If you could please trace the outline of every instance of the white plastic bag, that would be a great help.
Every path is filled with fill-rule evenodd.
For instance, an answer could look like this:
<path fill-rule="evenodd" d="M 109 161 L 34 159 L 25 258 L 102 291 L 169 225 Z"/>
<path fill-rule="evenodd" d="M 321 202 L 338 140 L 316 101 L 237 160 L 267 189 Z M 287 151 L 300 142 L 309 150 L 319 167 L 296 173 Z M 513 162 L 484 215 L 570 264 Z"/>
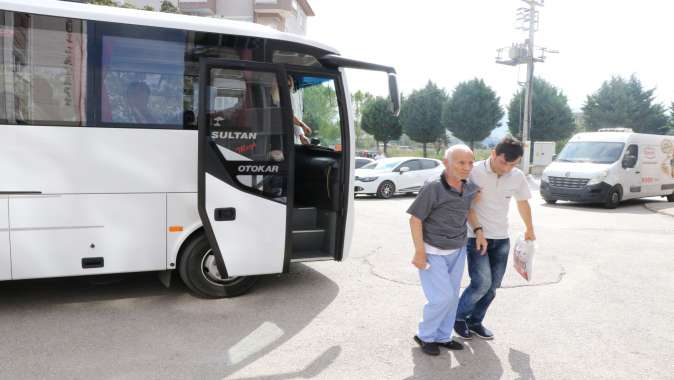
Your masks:
<path fill-rule="evenodd" d="M 513 251 L 513 267 L 525 280 L 530 281 L 532 277 L 533 259 L 535 252 L 535 242 L 531 241 L 525 240 L 523 235 L 520 235 L 515 243 Z"/>

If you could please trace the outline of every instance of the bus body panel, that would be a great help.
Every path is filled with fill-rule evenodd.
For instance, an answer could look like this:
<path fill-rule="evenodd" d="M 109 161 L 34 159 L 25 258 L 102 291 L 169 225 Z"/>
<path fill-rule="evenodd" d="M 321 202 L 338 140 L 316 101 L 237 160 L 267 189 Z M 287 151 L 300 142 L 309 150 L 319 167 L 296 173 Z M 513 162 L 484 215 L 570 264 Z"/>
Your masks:
<path fill-rule="evenodd" d="M 238 276 L 281 273 L 283 269 L 286 235 L 286 205 L 262 198 L 239 190 L 207 173 L 205 183 L 205 190 L 206 210 L 213 210 L 217 208 L 234 208 L 236 212 L 235 220 L 226 221 L 216 221 L 212 212 L 209 212 L 208 217 L 219 246 L 229 277 Z M 242 255 L 238 253 L 250 251 L 251 255 Z"/>
<path fill-rule="evenodd" d="M 0 280 L 7 280 L 11 279 L 11 257 L 10 250 L 8 214 L 9 198 L 7 197 L 0 196 Z"/>
<path fill-rule="evenodd" d="M 177 264 L 177 257 L 182 246 L 186 240 L 197 230 L 202 227 L 202 223 L 198 213 L 197 204 L 197 193 L 175 193 L 173 194 L 167 194 L 167 228 L 174 226 L 178 227 L 182 230 L 174 232 L 170 231 L 167 234 L 167 259 L 166 267 L 173 270 Z"/>
<path fill-rule="evenodd" d="M 0 150 L 0 190 L 5 191 L 37 191 L 43 194 L 102 193 L 145 193 L 196 192 L 197 162 L 197 132 L 192 130 L 111 128 L 65 127 L 50 127 L 15 125 L 1 125 L 0 130 L 0 141 L 5 142 Z"/>
<path fill-rule="evenodd" d="M 160 270 L 165 268 L 166 237 L 165 218 L 166 194 L 72 194 L 62 195 L 18 196 L 10 198 L 10 218 L 13 279 L 19 279 Z M 84 268 L 87 258 L 98 262 L 101 257 L 102 262 L 90 268 Z"/>

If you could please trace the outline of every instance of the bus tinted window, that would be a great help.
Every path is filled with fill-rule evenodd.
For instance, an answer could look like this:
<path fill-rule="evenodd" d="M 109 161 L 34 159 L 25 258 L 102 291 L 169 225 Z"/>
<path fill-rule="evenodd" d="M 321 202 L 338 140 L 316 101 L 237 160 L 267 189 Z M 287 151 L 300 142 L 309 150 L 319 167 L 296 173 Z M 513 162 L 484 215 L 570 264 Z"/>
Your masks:
<path fill-rule="evenodd" d="M 82 125 L 85 121 L 86 89 L 86 51 L 87 41 L 84 21 L 71 19 L 11 12 L 0 12 L 1 31 L 0 36 L 0 97 L 2 101 L 0 105 L 0 118 L 10 123 L 41 125 Z"/>
<path fill-rule="evenodd" d="M 185 66 L 184 62 L 185 46 L 184 39 L 184 32 L 172 31 L 167 33 L 167 40 L 135 38 L 107 35 L 102 36 L 101 111 L 101 122 L 108 123 L 134 124 L 143 127 L 153 126 L 182 128 L 184 117 L 190 117 L 183 114 L 183 102 Z"/>

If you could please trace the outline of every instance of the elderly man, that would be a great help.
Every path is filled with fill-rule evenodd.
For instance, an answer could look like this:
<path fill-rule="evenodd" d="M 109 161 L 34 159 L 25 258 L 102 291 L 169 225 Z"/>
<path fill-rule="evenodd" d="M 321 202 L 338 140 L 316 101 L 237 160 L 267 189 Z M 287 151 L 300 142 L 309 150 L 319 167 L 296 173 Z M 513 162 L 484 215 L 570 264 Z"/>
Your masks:
<path fill-rule="evenodd" d="M 475 223 L 473 213 L 469 213 L 472 204 L 479 200 L 479 187 L 467 181 L 474 162 L 473 152 L 466 145 L 455 145 L 446 150 L 444 161 L 445 170 L 441 176 L 426 183 L 407 212 L 411 214 L 410 223 L 415 252 L 412 263 L 419 271 L 422 287 L 427 300 L 423 310 L 423 316 L 414 339 L 421 347 L 423 352 L 430 355 L 439 355 L 439 346 L 458 351 L 463 348 L 462 344 L 452 340 L 452 333 L 458 301 L 461 280 L 466 256 L 467 220 Z M 486 243 L 481 240 L 478 244 Z M 480 244 L 481 249 L 486 248 Z"/>

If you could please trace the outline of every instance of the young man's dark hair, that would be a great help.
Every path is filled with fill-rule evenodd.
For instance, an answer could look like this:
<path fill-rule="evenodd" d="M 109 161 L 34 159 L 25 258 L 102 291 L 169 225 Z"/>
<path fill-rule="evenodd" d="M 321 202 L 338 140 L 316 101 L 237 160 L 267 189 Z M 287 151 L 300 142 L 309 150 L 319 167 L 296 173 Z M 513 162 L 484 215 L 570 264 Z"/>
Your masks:
<path fill-rule="evenodd" d="M 524 151 L 522 143 L 518 140 L 510 136 L 506 136 L 496 145 L 495 150 L 497 156 L 504 154 L 507 162 L 512 162 L 523 156 Z"/>

